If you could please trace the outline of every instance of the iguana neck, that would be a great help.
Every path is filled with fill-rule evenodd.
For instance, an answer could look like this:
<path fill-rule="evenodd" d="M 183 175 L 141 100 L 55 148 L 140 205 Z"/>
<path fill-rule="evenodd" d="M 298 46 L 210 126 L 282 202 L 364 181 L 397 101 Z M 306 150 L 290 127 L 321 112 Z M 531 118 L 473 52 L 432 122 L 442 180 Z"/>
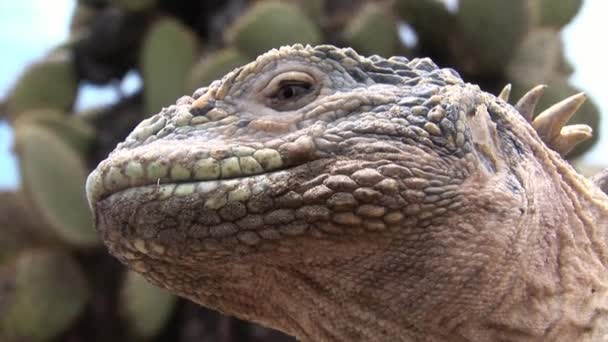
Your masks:
<path fill-rule="evenodd" d="M 606 256 L 601 253 L 606 223 L 606 208 L 592 198 L 603 194 L 578 195 L 574 189 L 587 181 L 570 171 L 566 176 L 557 172 L 545 174 L 546 183 L 539 182 L 537 176 L 527 167 L 520 170 L 520 179 L 529 190 L 533 187 L 544 188 L 528 192 L 527 212 L 512 240 L 518 241 L 501 260 L 492 259 L 490 268 L 474 277 L 463 276 L 463 284 L 451 288 L 447 294 L 442 289 L 441 277 L 433 280 L 433 276 L 443 270 L 431 268 L 422 273 L 419 265 L 409 263 L 413 256 L 403 255 L 403 250 L 395 247 L 425 242 L 384 236 L 370 239 L 360 246 L 334 241 L 326 246 L 341 252 L 334 258 L 323 260 L 311 258 L 298 267 L 258 269 L 254 273 L 268 280 L 258 287 L 274 317 L 260 322 L 288 332 L 305 341 L 390 340 L 409 341 L 489 341 L 493 340 L 552 341 L 595 341 L 601 332 L 597 326 L 608 310 L 608 279 Z M 477 295 L 484 297 L 482 301 L 471 301 L 466 298 Z M 579 206 L 589 207 L 593 202 L 597 209 L 581 211 Z M 455 221 L 453 226 L 466 227 L 466 221 Z M 432 253 L 426 256 L 429 264 L 433 266 Z M 480 304 L 478 308 L 467 306 L 472 302 Z"/>
<path fill-rule="evenodd" d="M 600 327 L 605 326 L 608 319 L 608 258 L 606 245 L 608 229 L 608 202 L 605 194 L 576 172 L 565 161 L 546 150 L 536 162 L 543 164 L 541 168 L 526 164 L 518 170 L 520 179 L 524 182 L 529 204 L 527 222 L 520 231 L 525 242 L 519 261 L 521 270 L 518 274 L 507 297 L 485 323 L 497 331 L 493 338 L 506 337 L 534 341 L 595 341 L 608 332 Z"/>
<path fill-rule="evenodd" d="M 605 194 L 592 186 L 560 158 L 549 155 L 544 163 L 553 163 L 540 167 L 537 160 L 514 170 L 526 190 L 527 208 L 513 235 L 506 240 L 514 243 L 499 259 L 487 260 L 493 264 L 472 277 L 463 272 L 463 285 L 451 288 L 448 294 L 442 291 L 442 277 L 429 282 L 441 269 L 430 268 L 422 273 L 419 265 L 409 263 L 413 256 L 401 255 L 404 249 L 394 248 L 417 242 L 414 238 L 392 237 L 392 241 L 380 237 L 359 248 L 349 245 L 354 253 L 342 253 L 340 258 L 278 271 L 276 275 L 280 296 L 300 304 L 287 306 L 293 311 L 283 313 L 285 318 L 280 327 L 306 341 L 377 340 L 478 341 L 503 340 L 542 341 L 596 341 L 603 332 L 598 326 L 608 319 L 608 257 L 605 253 L 608 216 Z M 454 219 L 452 229 L 466 227 L 468 223 Z M 491 294 L 475 301 L 466 299 L 477 294 Z M 424 257 L 433 266 L 432 254 Z M 335 250 L 347 251 L 342 246 L 334 245 Z M 350 282 L 348 275 L 363 281 Z M 471 302 L 480 304 L 478 308 L 469 306 Z M 326 287 L 322 284 L 333 284 L 336 288 Z M 376 253 L 365 253 L 373 249 Z M 305 271 L 314 268 L 314 272 Z"/>

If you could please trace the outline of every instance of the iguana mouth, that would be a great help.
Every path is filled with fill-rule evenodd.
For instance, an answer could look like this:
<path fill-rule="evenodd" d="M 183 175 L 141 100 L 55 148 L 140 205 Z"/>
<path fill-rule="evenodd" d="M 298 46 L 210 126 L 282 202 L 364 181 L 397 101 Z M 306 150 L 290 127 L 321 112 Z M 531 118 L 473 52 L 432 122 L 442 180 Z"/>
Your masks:
<path fill-rule="evenodd" d="M 201 148 L 180 148 L 163 151 L 163 147 L 145 146 L 145 151 L 118 152 L 111 158 L 101 163 L 88 177 L 86 187 L 89 204 L 93 208 L 95 203 L 115 193 L 130 189 L 146 187 L 156 189 L 161 196 L 182 195 L 191 194 L 198 191 L 207 192 L 221 183 L 235 184 L 245 178 L 273 173 L 295 167 L 313 159 L 314 145 L 304 136 L 292 143 L 285 142 L 280 148 L 264 147 L 256 144 L 252 146 L 242 145 L 226 146 L 209 148 L 205 146 Z M 298 153 L 290 153 L 285 145 L 298 146 Z M 147 149 L 155 153 L 146 153 Z M 302 158 L 303 154 L 309 157 Z"/>

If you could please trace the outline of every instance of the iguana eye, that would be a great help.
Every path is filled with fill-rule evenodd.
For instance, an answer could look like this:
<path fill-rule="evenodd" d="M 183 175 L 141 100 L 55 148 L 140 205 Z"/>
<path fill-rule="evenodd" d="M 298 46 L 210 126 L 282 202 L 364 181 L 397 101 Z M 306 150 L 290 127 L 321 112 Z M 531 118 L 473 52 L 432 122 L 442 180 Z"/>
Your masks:
<path fill-rule="evenodd" d="M 293 110 L 301 107 L 313 100 L 317 93 L 317 87 L 315 83 L 315 79 L 307 73 L 296 71 L 290 71 L 275 76 L 267 85 L 262 92 L 266 98 L 269 106 L 279 111 Z"/>
<path fill-rule="evenodd" d="M 308 93 L 312 89 L 312 84 L 306 82 L 294 81 L 288 81 L 281 84 L 278 90 L 270 96 L 273 98 L 280 101 L 290 100 L 294 100 L 299 98 Z"/>

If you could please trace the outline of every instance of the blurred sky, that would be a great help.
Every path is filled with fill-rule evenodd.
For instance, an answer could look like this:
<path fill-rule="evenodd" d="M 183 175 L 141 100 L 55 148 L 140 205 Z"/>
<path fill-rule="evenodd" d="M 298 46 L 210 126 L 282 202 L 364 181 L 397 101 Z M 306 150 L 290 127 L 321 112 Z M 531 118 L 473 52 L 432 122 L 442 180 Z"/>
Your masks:
<path fill-rule="evenodd" d="M 18 1 L 0 0 L 0 42 L 3 52 L 0 58 L 0 98 L 4 98 L 16 78 L 28 64 L 42 57 L 46 51 L 63 41 L 67 36 L 67 28 L 72 11 L 75 5 L 76 0 L 22 0 Z M 595 164 L 608 165 L 608 87 L 605 82 L 608 77 L 608 45 L 604 36 L 608 26 L 604 17 L 608 10 L 608 0 L 585 0 L 584 5 L 578 15 L 563 32 L 567 58 L 572 62 L 576 71 L 572 78 L 572 83 L 583 89 L 598 105 L 603 115 L 601 140 L 590 153 L 585 156 L 585 161 Z M 0 189 L 15 188 L 19 182 L 16 161 L 11 152 L 12 134 L 6 122 L 0 120 Z M 116 97 L 115 91 L 108 87 L 102 88 L 85 85 L 84 91 L 79 92 L 76 107 L 80 108 L 113 101 Z M 136 75 L 131 74 L 122 86 L 127 91 L 138 87 L 139 81 Z M 455 3 L 450 0 L 446 2 Z"/>

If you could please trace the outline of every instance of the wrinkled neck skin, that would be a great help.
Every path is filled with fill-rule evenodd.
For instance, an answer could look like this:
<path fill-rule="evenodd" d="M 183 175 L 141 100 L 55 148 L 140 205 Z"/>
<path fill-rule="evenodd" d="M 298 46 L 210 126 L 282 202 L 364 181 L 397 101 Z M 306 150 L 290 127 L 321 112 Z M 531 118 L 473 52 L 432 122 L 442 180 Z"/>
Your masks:
<path fill-rule="evenodd" d="M 580 196 L 576 189 L 590 184 L 577 174 L 564 178 L 557 169 L 570 167 L 558 157 L 547 154 L 547 160 L 533 160 L 512 170 L 522 185 L 515 196 L 506 195 L 505 170 L 498 169 L 491 176 L 480 170 L 469 179 L 471 187 L 463 183 L 464 193 L 470 192 L 469 203 L 462 204 L 459 212 L 419 228 L 400 231 L 399 226 L 384 234 L 346 238 L 300 240 L 297 245 L 284 242 L 282 254 L 256 257 L 239 264 L 227 262 L 222 266 L 200 265 L 174 269 L 175 274 L 204 274 L 195 288 L 181 294 L 203 305 L 286 332 L 304 341 L 601 341 L 607 335 L 608 285 L 606 236 L 607 218 L 605 195 L 597 191 L 587 196 Z M 496 215 L 487 201 L 502 201 L 505 207 L 497 220 L 488 218 Z M 222 293 L 233 293 L 237 299 L 226 300 Z M 460 215 L 474 208 L 480 215 Z M 485 180 L 480 187 L 477 180 Z"/>
<path fill-rule="evenodd" d="M 341 241 L 343 245 L 328 243 L 326 247 L 340 250 L 340 254 L 318 260 L 308 255 L 308 264 L 274 270 L 259 268 L 274 284 L 268 288 L 269 311 L 279 313 L 275 320 L 261 322 L 292 334 L 304 341 L 353 341 L 357 340 L 412 341 L 600 341 L 608 339 L 608 249 L 606 245 L 608 229 L 608 211 L 606 195 L 577 173 L 555 153 L 538 143 L 532 145 L 534 157 L 513 167 L 497 161 L 494 172 L 476 169 L 462 186 L 464 194 L 470 190 L 469 203 L 463 205 L 462 212 L 475 207 L 478 215 L 453 215 L 424 227 L 425 232 L 413 230 L 400 235 L 394 228 L 388 237 L 378 236 L 359 241 Z M 488 201 L 504 202 L 504 212 L 484 211 Z M 499 153 L 494 146 L 485 146 L 485 154 Z M 473 165 L 481 161 L 471 157 Z"/>
<path fill-rule="evenodd" d="M 608 249 L 606 245 L 608 230 L 608 211 L 605 193 L 597 190 L 557 155 L 543 147 L 536 151 L 536 157 L 511 170 L 521 182 L 524 214 L 512 222 L 505 213 L 503 222 L 484 221 L 484 215 L 448 218 L 449 228 L 466 235 L 472 229 L 478 236 L 478 246 L 458 249 L 451 245 L 442 251 L 435 244 L 436 254 L 431 251 L 423 257 L 429 267 L 422 272 L 417 266 L 411 267 L 418 276 L 408 276 L 407 268 L 414 263 L 406 245 L 416 240 L 403 237 L 380 247 L 386 254 L 362 255 L 344 262 L 346 269 L 361 271 L 360 277 L 370 280 L 366 285 L 338 298 L 332 298 L 330 289 L 314 289 L 315 274 L 290 277 L 284 293 L 299 304 L 291 314 L 294 322 L 309 322 L 309 326 L 286 329 L 305 341 L 379 340 L 394 341 L 602 341 L 608 337 Z M 477 259 L 478 265 L 455 266 L 460 276 L 460 287 L 453 287 L 456 275 L 435 265 L 432 255 L 440 262 Z M 507 200 L 491 190 L 474 188 L 481 193 L 487 190 L 488 198 L 480 197 L 474 207 L 481 208 L 484 200 Z M 385 260 L 395 260 L 391 272 L 370 276 L 369 269 L 386 269 Z M 486 185 L 502 183 L 500 167 L 493 177 L 486 179 Z M 360 268 L 361 260 L 375 260 L 379 262 L 365 269 Z M 512 224 L 515 229 L 506 237 L 502 228 Z M 474 253 L 478 253 L 481 258 L 469 258 Z M 325 264 L 337 274 L 341 271 Z M 429 283 L 418 277 L 434 279 Z M 443 271 L 445 276 L 432 276 Z M 488 175 L 478 175 L 482 179 Z M 447 227 L 427 227 L 441 229 Z"/>
<path fill-rule="evenodd" d="M 474 132 L 477 148 L 468 166 L 483 164 L 483 160 L 492 159 L 496 169 L 490 171 L 472 166 L 468 180 L 460 186 L 468 201 L 458 212 L 468 212 L 467 216 L 456 214 L 424 227 L 425 232 L 391 233 L 389 238 L 370 238 L 359 246 L 348 241 L 342 250 L 352 251 L 314 264 L 314 272 L 297 272 L 275 273 L 277 304 L 283 309 L 282 301 L 298 299 L 284 315 L 286 320 L 275 327 L 291 333 L 304 341 L 382 340 L 391 341 L 599 341 L 608 339 L 608 249 L 606 245 L 608 230 L 608 208 L 606 195 L 571 168 L 569 164 L 542 144 L 531 129 L 521 129 L 519 134 L 530 135 L 532 157 L 514 166 L 507 165 L 495 140 L 481 132 Z M 473 129 L 495 129 L 478 110 Z M 503 202 L 505 211 L 498 213 L 486 201 Z M 469 215 L 474 207 L 478 215 Z"/>
<path fill-rule="evenodd" d="M 513 285 L 506 298 L 488 318 L 486 324 L 500 332 L 495 332 L 490 340 L 505 338 L 509 340 L 558 341 L 602 341 L 608 338 L 606 324 L 608 320 L 608 250 L 607 246 L 608 222 L 608 208 L 606 195 L 588 180 L 574 171 L 571 166 L 556 154 L 533 140 L 531 147 L 535 158 L 520 165 L 513 170 L 526 190 L 527 211 L 525 217 L 518 228 L 522 243 Z"/>

